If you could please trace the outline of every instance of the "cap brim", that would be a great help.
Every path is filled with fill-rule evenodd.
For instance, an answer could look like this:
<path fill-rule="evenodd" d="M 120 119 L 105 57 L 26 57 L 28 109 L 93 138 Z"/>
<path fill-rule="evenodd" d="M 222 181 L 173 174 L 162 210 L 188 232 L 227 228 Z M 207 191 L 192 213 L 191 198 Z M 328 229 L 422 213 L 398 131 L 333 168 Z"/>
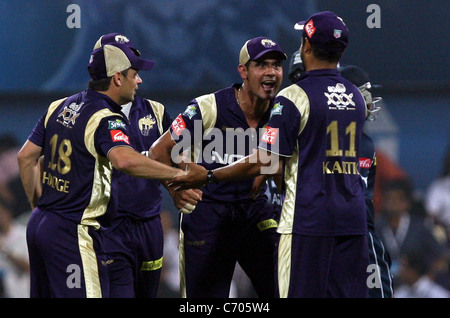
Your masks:
<path fill-rule="evenodd" d="M 256 55 L 252 60 L 257 60 L 259 59 L 266 54 L 274 52 L 274 53 L 278 53 L 281 56 L 283 60 L 285 60 L 287 59 L 287 55 L 283 52 L 278 50 L 268 49 L 269 50 L 265 50 Z"/>
<path fill-rule="evenodd" d="M 294 29 L 297 30 L 302 30 L 304 29 L 304 25 L 306 21 L 301 21 L 297 22 L 294 26 Z"/>
<path fill-rule="evenodd" d="M 139 70 L 150 70 L 153 68 L 154 64 L 154 62 L 153 61 L 139 58 L 137 60 L 132 63 L 131 67 L 136 69 Z"/>

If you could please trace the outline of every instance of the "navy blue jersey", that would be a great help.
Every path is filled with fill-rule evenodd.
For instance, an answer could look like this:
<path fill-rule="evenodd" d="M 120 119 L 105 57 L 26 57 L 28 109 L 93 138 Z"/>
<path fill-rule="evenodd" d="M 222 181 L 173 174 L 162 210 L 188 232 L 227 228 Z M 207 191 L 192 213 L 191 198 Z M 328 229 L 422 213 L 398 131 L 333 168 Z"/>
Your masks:
<path fill-rule="evenodd" d="M 113 175 L 117 175 L 119 184 L 118 194 L 119 207 L 117 217 L 128 216 L 138 219 L 145 219 L 160 214 L 161 210 L 162 195 L 160 187 L 160 181 L 151 179 L 147 179 L 134 177 L 122 172 L 115 170 Z M 135 148 L 139 152 L 147 156 L 150 147 L 168 128 L 172 120 L 163 105 L 157 102 L 136 96 L 129 110 L 128 118 L 130 124 L 127 129 L 130 142 Z"/>
<path fill-rule="evenodd" d="M 37 124 L 28 139 L 38 146 L 44 148 L 44 163 L 42 179 L 43 192 L 37 203 L 37 207 L 41 210 L 57 213 L 63 217 L 85 225 L 91 225 L 97 228 L 104 224 L 99 220 L 103 216 L 108 216 L 102 220 L 107 221 L 116 211 L 116 204 L 111 195 L 115 190 L 116 185 L 112 177 L 113 166 L 107 158 L 108 152 L 115 146 L 131 146 L 127 130 L 127 120 L 121 111 L 121 107 L 105 95 L 92 90 L 87 90 L 64 99 L 53 102 Z"/>
<path fill-rule="evenodd" d="M 194 161 L 208 169 L 214 169 L 228 165 L 252 153 L 253 150 L 257 149 L 260 132 L 266 124 L 270 114 L 270 107 L 256 129 L 250 128 L 243 112 L 236 100 L 235 89 L 239 83 L 235 85 L 195 99 L 189 104 L 186 110 L 175 119 L 170 128 L 173 138 L 182 150 L 193 146 Z M 203 201 L 230 201 L 247 199 L 253 183 L 253 179 L 234 182 L 224 182 L 216 184 L 209 184 L 202 188 L 203 194 Z M 260 192 L 265 192 L 265 186 Z"/>
<path fill-rule="evenodd" d="M 325 236 L 348 235 L 363 235 L 367 232 L 363 186 L 358 167 L 361 135 L 365 119 L 366 107 L 362 95 L 355 86 L 343 78 L 337 70 L 326 69 L 306 72 L 300 77 L 298 82 L 280 91 L 276 98 L 266 130 L 261 139 L 260 147 L 285 157 L 284 183 L 286 191 L 278 229 L 280 233 Z"/>
<path fill-rule="evenodd" d="M 361 146 L 359 162 L 361 178 L 362 176 L 364 183 L 366 208 L 367 214 L 367 225 L 369 230 L 374 230 L 374 212 L 373 199 L 375 182 L 376 168 L 376 155 L 373 142 L 371 138 L 367 135 L 364 132 L 361 139 Z"/>

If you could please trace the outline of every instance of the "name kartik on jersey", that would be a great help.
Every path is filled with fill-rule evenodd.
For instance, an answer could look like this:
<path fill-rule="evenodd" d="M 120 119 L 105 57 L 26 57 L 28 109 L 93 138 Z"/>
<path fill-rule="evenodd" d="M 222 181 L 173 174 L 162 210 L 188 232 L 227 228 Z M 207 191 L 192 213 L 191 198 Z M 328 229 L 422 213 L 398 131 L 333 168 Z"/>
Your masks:
<path fill-rule="evenodd" d="M 323 162 L 323 174 L 350 174 L 359 175 L 358 167 L 358 163 L 353 161 L 327 161 Z"/>

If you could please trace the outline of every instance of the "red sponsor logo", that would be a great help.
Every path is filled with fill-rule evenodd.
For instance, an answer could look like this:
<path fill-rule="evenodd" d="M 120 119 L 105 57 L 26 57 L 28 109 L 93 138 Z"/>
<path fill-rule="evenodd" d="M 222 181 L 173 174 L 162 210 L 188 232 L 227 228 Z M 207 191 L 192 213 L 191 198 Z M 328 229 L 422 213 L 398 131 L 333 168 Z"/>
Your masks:
<path fill-rule="evenodd" d="M 174 133 L 178 136 L 179 136 L 186 127 L 186 125 L 181 115 L 182 114 L 178 115 L 176 119 L 172 122 L 171 127 Z"/>
<path fill-rule="evenodd" d="M 274 144 L 276 140 L 278 133 L 278 129 L 276 128 L 272 128 L 268 126 L 267 126 L 265 131 L 262 137 L 261 136 L 261 141 L 263 141 L 269 144 Z"/>
<path fill-rule="evenodd" d="M 111 130 L 110 132 L 113 142 L 117 142 L 122 141 L 130 145 L 129 138 L 123 131 L 119 130 Z"/>
<path fill-rule="evenodd" d="M 314 33 L 315 33 L 316 29 L 314 26 L 313 21 L 314 20 L 310 20 L 304 27 L 305 31 L 310 39 Z"/>
<path fill-rule="evenodd" d="M 363 168 L 369 169 L 372 165 L 372 159 L 368 158 L 360 158 L 359 161 L 360 167 Z"/>

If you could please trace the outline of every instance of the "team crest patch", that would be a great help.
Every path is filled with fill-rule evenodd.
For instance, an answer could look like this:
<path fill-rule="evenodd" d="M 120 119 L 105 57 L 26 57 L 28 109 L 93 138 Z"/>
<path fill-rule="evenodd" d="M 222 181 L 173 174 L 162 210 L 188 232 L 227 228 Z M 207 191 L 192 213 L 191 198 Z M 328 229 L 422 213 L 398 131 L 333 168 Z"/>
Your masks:
<path fill-rule="evenodd" d="M 130 145 L 129 138 L 123 131 L 119 130 L 112 130 L 110 131 L 111 137 L 113 142 L 120 142 L 122 141 Z"/>
<path fill-rule="evenodd" d="M 275 42 L 274 42 L 271 40 L 266 38 L 266 39 L 261 40 L 261 44 L 265 47 L 268 48 L 272 47 L 276 45 Z"/>
<path fill-rule="evenodd" d="M 119 119 L 117 119 L 113 121 L 111 120 L 108 121 L 108 129 L 111 130 L 122 128 L 124 129 L 126 128 L 126 124 L 121 120 Z"/>
<path fill-rule="evenodd" d="M 126 36 L 122 35 L 116 35 L 115 37 L 115 41 L 118 43 L 122 44 L 130 42 L 128 38 Z"/>
<path fill-rule="evenodd" d="M 72 103 L 67 106 L 65 106 L 62 112 L 58 115 L 57 122 L 58 122 L 67 127 L 72 128 L 75 124 L 76 120 L 80 114 L 80 110 L 84 103 L 83 102 L 79 104 L 73 103 Z"/>
<path fill-rule="evenodd" d="M 269 144 L 274 144 L 276 140 L 278 133 L 278 129 L 267 126 L 265 131 L 262 137 L 261 136 L 261 141 L 265 142 Z"/>
<path fill-rule="evenodd" d="M 140 119 L 139 118 L 138 124 L 141 134 L 145 136 L 148 136 L 150 131 L 153 127 L 156 122 L 156 120 L 151 116 L 153 115 L 149 114 L 144 117 Z"/>
<path fill-rule="evenodd" d="M 342 34 L 342 30 L 334 29 L 334 31 L 333 35 L 336 39 L 340 38 Z"/>
<path fill-rule="evenodd" d="M 188 106 L 185 111 L 184 114 L 185 115 L 190 119 L 197 114 L 196 110 L 196 106 L 195 106 L 191 105 L 193 106 Z"/>
<path fill-rule="evenodd" d="M 186 125 L 183 118 L 181 114 L 179 115 L 178 115 L 176 119 L 172 122 L 171 127 L 174 133 L 178 136 L 179 136 L 186 127 Z"/>

